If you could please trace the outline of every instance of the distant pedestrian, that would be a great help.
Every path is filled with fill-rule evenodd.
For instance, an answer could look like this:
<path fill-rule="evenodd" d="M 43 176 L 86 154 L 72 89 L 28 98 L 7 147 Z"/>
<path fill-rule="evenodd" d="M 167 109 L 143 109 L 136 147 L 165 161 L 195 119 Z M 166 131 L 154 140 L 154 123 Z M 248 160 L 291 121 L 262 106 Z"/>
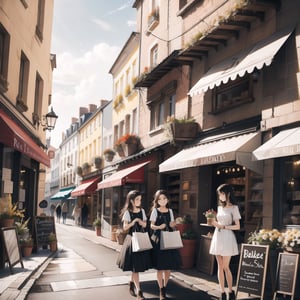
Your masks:
<path fill-rule="evenodd" d="M 81 220 L 82 218 L 81 223 L 83 227 L 86 227 L 87 225 L 88 215 L 89 211 L 88 207 L 86 203 L 84 203 L 81 209 Z"/>
<path fill-rule="evenodd" d="M 229 300 L 233 300 L 236 299 L 235 294 L 232 288 L 233 280 L 230 265 L 231 256 L 238 255 L 238 245 L 233 230 L 240 230 L 240 221 L 241 217 L 238 206 L 233 204 L 235 200 L 234 196 L 234 192 L 231 186 L 227 184 L 222 184 L 216 189 L 220 204 L 217 211 L 217 220 L 213 222 L 215 228 L 211 243 L 210 249 L 209 253 L 216 256 L 218 268 L 218 279 L 221 292 L 220 300 L 226 300 L 227 298 L 225 291 L 225 278 L 226 278 L 229 294 Z"/>
<path fill-rule="evenodd" d="M 56 212 L 56 219 L 58 223 L 60 223 L 61 215 L 62 212 L 61 205 L 62 204 L 58 203 L 55 210 Z"/>
<path fill-rule="evenodd" d="M 62 205 L 62 210 L 63 224 L 66 224 L 66 220 L 68 211 L 68 207 L 66 202 L 65 201 Z"/>
<path fill-rule="evenodd" d="M 75 225 L 78 225 L 76 226 L 80 225 L 81 211 L 81 209 L 79 205 L 77 204 L 76 204 L 73 210 L 72 215 L 73 216 Z"/>

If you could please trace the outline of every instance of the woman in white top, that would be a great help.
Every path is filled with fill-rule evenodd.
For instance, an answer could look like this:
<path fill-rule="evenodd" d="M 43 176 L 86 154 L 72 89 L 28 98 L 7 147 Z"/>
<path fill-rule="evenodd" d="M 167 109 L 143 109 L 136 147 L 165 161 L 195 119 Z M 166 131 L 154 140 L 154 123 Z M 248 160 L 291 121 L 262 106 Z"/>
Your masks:
<path fill-rule="evenodd" d="M 235 299 L 235 294 L 232 289 L 233 277 L 229 266 L 230 264 L 231 256 L 238 255 L 239 252 L 237 242 L 233 230 L 240 230 L 240 221 L 241 217 L 238 206 L 234 204 L 234 192 L 231 186 L 227 184 L 222 184 L 217 188 L 217 192 L 220 203 L 217 212 L 217 218 L 214 222 L 215 230 L 212 239 L 210 249 L 210 254 L 215 255 L 216 257 L 218 268 L 218 278 L 221 291 L 221 300 L 226 300 L 227 298 L 225 291 L 225 276 L 227 282 L 229 293 L 229 300 Z"/>

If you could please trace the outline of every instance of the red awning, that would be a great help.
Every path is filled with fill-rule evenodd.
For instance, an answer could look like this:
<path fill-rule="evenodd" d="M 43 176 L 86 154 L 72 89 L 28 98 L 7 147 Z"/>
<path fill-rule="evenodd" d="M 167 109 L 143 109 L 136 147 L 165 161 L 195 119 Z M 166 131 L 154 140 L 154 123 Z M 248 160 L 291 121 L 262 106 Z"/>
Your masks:
<path fill-rule="evenodd" d="M 84 181 L 71 192 L 71 196 L 74 197 L 82 196 L 83 195 L 92 194 L 97 188 L 97 184 L 100 180 L 100 178 L 98 176 L 97 178 L 86 180 Z"/>
<path fill-rule="evenodd" d="M 150 162 L 149 161 L 118 171 L 114 173 L 110 176 L 102 181 L 98 183 L 98 190 L 111 187 L 125 185 L 123 184 L 130 183 L 143 183 L 144 181 L 144 166 Z"/>
<path fill-rule="evenodd" d="M 27 134 L 11 119 L 0 109 L 0 126 L 1 128 L 0 141 L 6 145 L 15 149 L 20 152 L 41 163 L 42 163 L 48 167 L 50 167 L 50 160 L 46 153 L 35 143 L 31 137 Z"/>

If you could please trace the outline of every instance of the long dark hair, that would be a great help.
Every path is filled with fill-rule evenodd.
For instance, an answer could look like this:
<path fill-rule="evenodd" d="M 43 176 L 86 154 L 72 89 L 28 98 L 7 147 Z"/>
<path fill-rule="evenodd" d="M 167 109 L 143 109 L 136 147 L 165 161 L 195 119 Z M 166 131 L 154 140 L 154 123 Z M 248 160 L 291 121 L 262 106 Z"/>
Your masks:
<path fill-rule="evenodd" d="M 158 189 L 154 195 L 154 199 L 153 199 L 151 211 L 155 208 L 157 208 L 161 206 L 158 204 L 158 200 L 160 195 L 165 195 L 165 197 L 169 199 L 169 196 L 166 190 L 164 190 L 160 189 L 159 191 Z M 169 207 L 169 201 L 166 206 L 168 209 Z"/>
<path fill-rule="evenodd" d="M 226 195 L 226 199 L 229 199 L 230 201 L 233 205 L 236 204 L 236 199 L 234 195 L 234 191 L 232 186 L 228 184 L 221 184 L 217 189 L 217 196 L 219 192 L 220 193 L 224 193 Z M 222 206 L 226 206 L 226 202 L 219 201 Z"/>
<path fill-rule="evenodd" d="M 134 200 L 136 197 L 141 196 L 141 192 L 140 192 L 137 190 L 132 190 L 130 191 L 129 191 L 126 197 L 126 200 L 123 208 L 122 209 L 120 214 L 120 218 L 122 218 L 126 210 L 133 211 L 133 206 L 131 200 Z"/>

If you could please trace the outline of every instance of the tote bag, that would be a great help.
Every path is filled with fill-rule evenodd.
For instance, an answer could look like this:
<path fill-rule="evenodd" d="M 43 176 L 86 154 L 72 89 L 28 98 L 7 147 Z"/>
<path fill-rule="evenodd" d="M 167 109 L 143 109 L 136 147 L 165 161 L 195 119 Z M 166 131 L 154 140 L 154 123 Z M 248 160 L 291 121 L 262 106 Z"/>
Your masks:
<path fill-rule="evenodd" d="M 152 244 L 150 240 L 149 236 L 147 232 L 133 232 L 132 235 L 132 251 L 135 252 L 139 252 L 148 250 L 152 249 Z"/>
<path fill-rule="evenodd" d="M 163 250 L 175 249 L 182 248 L 183 246 L 182 240 L 180 234 L 181 233 L 177 230 L 173 231 L 161 231 L 160 244 L 160 249 Z"/>

